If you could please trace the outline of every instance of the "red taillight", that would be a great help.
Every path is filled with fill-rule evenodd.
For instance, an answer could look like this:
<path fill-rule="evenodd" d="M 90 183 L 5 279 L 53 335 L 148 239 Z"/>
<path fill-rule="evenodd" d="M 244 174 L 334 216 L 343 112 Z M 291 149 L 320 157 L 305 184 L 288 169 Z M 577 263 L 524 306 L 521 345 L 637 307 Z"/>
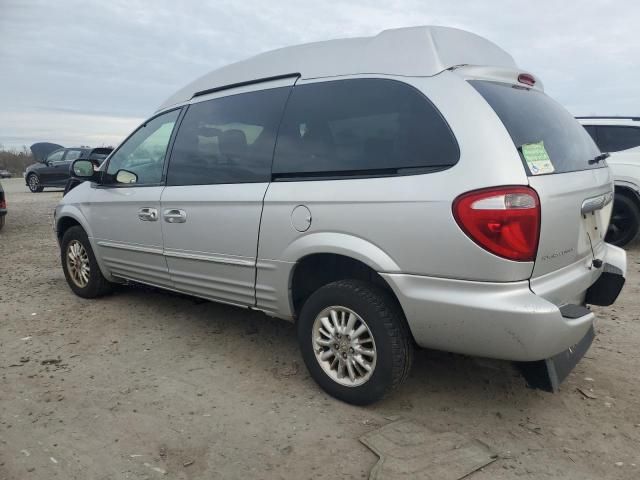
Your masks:
<path fill-rule="evenodd" d="M 4 198 L 0 198 L 0 208 L 2 209 L 6 209 L 7 207 L 6 200 Z"/>
<path fill-rule="evenodd" d="M 519 82 L 526 85 L 533 86 L 534 86 L 535 82 L 535 78 L 531 75 L 526 73 L 523 73 L 518 76 L 518 82 Z"/>
<path fill-rule="evenodd" d="M 538 245 L 540 226 L 540 207 L 538 195 L 534 190 L 528 187 L 515 186 L 513 187 L 502 187 L 478 190 L 466 193 L 456 198 L 453 204 L 453 214 L 459 226 L 477 244 L 492 253 L 501 257 L 517 261 L 534 261 Z"/>

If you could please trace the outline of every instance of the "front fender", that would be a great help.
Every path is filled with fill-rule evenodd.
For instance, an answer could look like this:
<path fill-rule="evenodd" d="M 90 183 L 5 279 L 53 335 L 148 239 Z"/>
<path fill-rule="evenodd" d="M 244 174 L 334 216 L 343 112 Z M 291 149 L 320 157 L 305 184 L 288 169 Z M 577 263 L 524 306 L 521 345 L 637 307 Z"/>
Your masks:
<path fill-rule="evenodd" d="M 56 237 L 61 240 L 59 233 L 60 232 L 63 219 L 70 218 L 77 222 L 86 232 L 97 262 L 104 277 L 109 281 L 115 282 L 114 278 L 110 275 L 109 271 L 103 263 L 101 258 L 97 254 L 98 250 L 95 243 L 92 230 L 81 210 L 77 205 L 71 204 L 60 204 L 56 207 L 55 224 Z"/>
<path fill-rule="evenodd" d="M 56 207 L 56 220 L 55 229 L 56 233 L 60 232 L 62 223 L 64 218 L 71 218 L 81 225 L 92 242 L 93 236 L 92 230 L 81 210 L 75 205 L 65 204 L 61 204 Z"/>

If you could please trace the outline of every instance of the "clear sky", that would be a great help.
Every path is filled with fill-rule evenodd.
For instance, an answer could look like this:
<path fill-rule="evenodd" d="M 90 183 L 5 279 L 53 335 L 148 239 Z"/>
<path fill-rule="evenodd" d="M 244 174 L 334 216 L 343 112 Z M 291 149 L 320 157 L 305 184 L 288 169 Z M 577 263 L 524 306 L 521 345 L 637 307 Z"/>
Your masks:
<path fill-rule="evenodd" d="M 547 92 L 575 114 L 640 115 L 640 0 L 539 0 L 532 2 L 496 0 L 299 1 L 218 0 L 214 1 L 168 0 L 0 0 L 0 145 L 18 147 L 38 141 L 52 141 L 66 146 L 115 144 L 155 110 L 164 99 L 186 83 L 215 68 L 278 47 L 333 38 L 373 35 L 386 28 L 432 24 L 463 28 L 490 39 L 509 52 L 521 67 L 541 77 Z"/>

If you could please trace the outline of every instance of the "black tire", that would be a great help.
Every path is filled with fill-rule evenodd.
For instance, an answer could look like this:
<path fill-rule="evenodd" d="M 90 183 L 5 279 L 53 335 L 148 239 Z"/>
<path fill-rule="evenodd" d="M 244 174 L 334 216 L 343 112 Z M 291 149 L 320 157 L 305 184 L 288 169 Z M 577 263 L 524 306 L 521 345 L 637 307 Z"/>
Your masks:
<path fill-rule="evenodd" d="M 628 195 L 616 192 L 614 200 L 613 210 L 609 227 L 605 239 L 607 242 L 617 246 L 622 247 L 628 244 L 636 238 L 640 229 L 640 209 L 637 202 Z"/>
<path fill-rule="evenodd" d="M 402 311 L 395 299 L 386 291 L 372 284 L 358 280 L 340 280 L 322 287 L 312 294 L 303 305 L 297 324 L 298 339 L 304 361 L 312 377 L 327 393 L 345 402 L 357 405 L 365 405 L 374 403 L 399 386 L 407 378 L 413 359 L 413 342 Z M 339 383 L 326 373 L 316 356 L 313 343 L 313 326 L 317 316 L 324 310 L 332 306 L 345 307 L 359 315 L 369 329 L 375 343 L 376 355 L 376 363 L 368 380 L 358 386 L 346 386 Z"/>
<path fill-rule="evenodd" d="M 28 175 L 27 179 L 27 183 L 29 190 L 33 193 L 38 193 L 42 192 L 44 187 L 42 186 L 41 186 L 39 177 L 35 174 L 33 173 Z"/>
<path fill-rule="evenodd" d="M 102 296 L 110 292 L 112 287 L 111 283 L 105 279 L 101 272 L 92 249 L 86 232 L 79 226 L 75 226 L 68 229 L 64 234 L 61 243 L 61 261 L 66 280 L 73 292 L 77 295 L 83 298 L 94 298 Z M 69 270 L 69 265 L 67 261 L 67 256 L 69 252 L 69 246 L 75 242 L 79 242 L 86 252 L 89 264 L 88 281 L 85 286 L 77 284 Z"/>
<path fill-rule="evenodd" d="M 4 216 L 0 216 L 0 230 L 2 230 L 5 224 L 5 216 L 3 215 Z"/>

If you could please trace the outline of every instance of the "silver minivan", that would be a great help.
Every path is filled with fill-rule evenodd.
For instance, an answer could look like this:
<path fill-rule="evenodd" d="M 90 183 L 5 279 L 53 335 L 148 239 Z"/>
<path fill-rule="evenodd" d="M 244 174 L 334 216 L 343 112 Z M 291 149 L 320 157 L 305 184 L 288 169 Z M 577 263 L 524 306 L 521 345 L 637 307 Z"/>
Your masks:
<path fill-rule="evenodd" d="M 74 176 L 87 180 L 68 193 L 56 208 L 55 224 L 64 272 L 72 291 L 87 299 L 105 294 L 113 283 L 138 282 L 261 311 L 296 323 L 302 355 L 312 377 L 331 395 L 354 404 L 371 403 L 402 383 L 409 373 L 414 346 L 518 362 L 529 385 L 554 392 L 592 343 L 594 315 L 587 305 L 612 305 L 623 285 L 626 268 L 625 252 L 604 242 L 612 206 L 613 179 L 601 153 L 587 133 L 565 109 L 546 95 L 539 78 L 518 68 L 511 56 L 489 41 L 465 31 L 441 27 L 419 27 L 385 31 L 374 37 L 327 41 L 271 51 L 207 74 L 170 97 L 110 155 L 98 171 L 82 159 L 73 163 Z"/>

